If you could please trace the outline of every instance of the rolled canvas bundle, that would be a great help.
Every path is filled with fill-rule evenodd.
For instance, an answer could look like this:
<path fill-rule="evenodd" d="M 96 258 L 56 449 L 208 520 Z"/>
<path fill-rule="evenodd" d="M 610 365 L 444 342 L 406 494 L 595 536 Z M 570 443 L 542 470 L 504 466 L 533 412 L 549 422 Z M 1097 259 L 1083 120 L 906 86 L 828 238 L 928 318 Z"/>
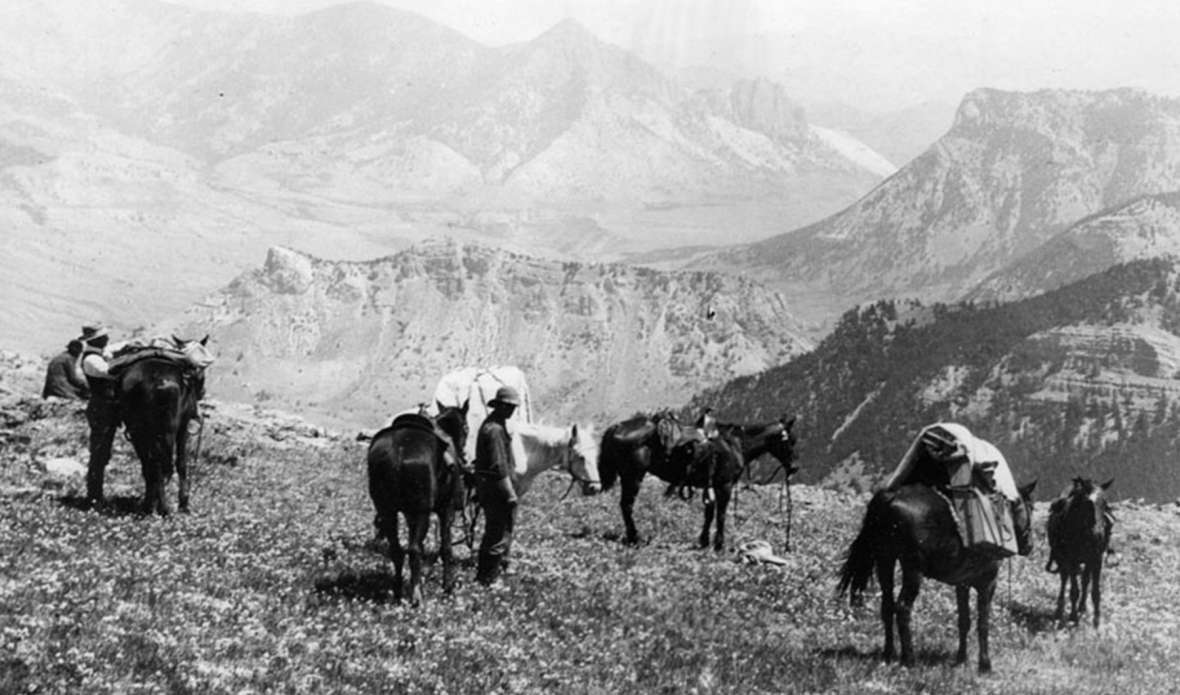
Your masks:
<path fill-rule="evenodd" d="M 1005 556 L 1016 554 L 1017 546 L 1009 501 L 1020 498 L 1005 458 L 994 445 L 973 435 L 967 428 L 956 423 L 936 423 L 925 428 L 920 432 L 886 484 L 888 489 L 914 482 L 940 481 L 936 487 L 946 494 L 965 546 L 987 554 Z M 935 465 L 941 470 L 927 470 Z"/>

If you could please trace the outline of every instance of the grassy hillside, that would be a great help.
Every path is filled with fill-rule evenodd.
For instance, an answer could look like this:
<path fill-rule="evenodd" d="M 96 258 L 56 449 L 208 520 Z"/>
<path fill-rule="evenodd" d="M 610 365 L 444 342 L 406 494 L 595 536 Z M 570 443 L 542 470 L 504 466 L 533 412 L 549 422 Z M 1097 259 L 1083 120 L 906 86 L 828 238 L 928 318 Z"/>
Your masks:
<path fill-rule="evenodd" d="M 1042 572 L 1045 504 L 1036 511 L 1037 552 L 1004 571 L 991 632 L 996 673 L 985 678 L 951 664 L 955 638 L 952 591 L 927 583 L 916 614 L 920 666 L 908 670 L 879 663 L 881 635 L 874 605 L 854 611 L 833 597 L 834 571 L 861 518 L 866 496 L 795 485 L 793 552 L 782 552 L 783 528 L 774 488 L 740 493 L 740 522 L 731 539 L 767 538 L 789 561 L 782 569 L 735 563 L 732 555 L 691 549 L 701 515 L 697 504 L 661 499 L 661 485 L 647 484 L 638 503 L 641 531 L 655 537 L 637 550 L 607 539 L 620 531 L 616 495 L 558 501 L 564 477 L 544 475 L 521 508 L 515 568 L 505 593 L 489 594 L 470 581 L 474 571 L 463 547 L 463 580 L 452 598 L 441 597 L 439 568 L 429 571 L 426 605 L 417 611 L 391 601 L 388 567 L 372 544 L 372 510 L 364 492 L 363 445 L 260 410 L 213 403 L 193 488 L 193 513 L 163 520 L 128 513 L 142 485 L 126 444 L 119 440 L 107 487 L 116 504 L 106 513 L 79 509 L 80 478 L 48 478 L 42 469 L 50 459 L 84 460 L 85 425 L 77 408 L 7 398 L 0 406 L 0 498 L 0 692 L 174 693 L 777 692 L 844 693 L 1164 693 L 1180 682 L 1179 555 L 1170 540 L 1180 535 L 1180 517 L 1174 507 L 1120 506 L 1107 582 L 1106 626 L 1057 630 L 1048 621 L 1055 594 L 1054 577 Z"/>
<path fill-rule="evenodd" d="M 868 483 L 897 463 L 921 426 L 942 419 L 961 421 L 1002 448 L 1019 478 L 1040 477 L 1046 488 L 1056 490 L 1074 475 L 1115 476 L 1118 495 L 1164 501 L 1180 496 L 1180 480 L 1175 463 L 1180 450 L 1180 385 L 1168 353 L 1180 340 L 1180 285 L 1174 260 L 1160 259 L 1128 263 L 1045 295 L 1009 304 L 923 306 L 916 303 L 881 302 L 847 312 L 832 334 L 813 351 L 785 365 L 734 381 L 695 397 L 693 409 L 710 404 L 726 418 L 737 420 L 770 419 L 785 411 L 797 413 L 804 482 L 831 476 Z"/>

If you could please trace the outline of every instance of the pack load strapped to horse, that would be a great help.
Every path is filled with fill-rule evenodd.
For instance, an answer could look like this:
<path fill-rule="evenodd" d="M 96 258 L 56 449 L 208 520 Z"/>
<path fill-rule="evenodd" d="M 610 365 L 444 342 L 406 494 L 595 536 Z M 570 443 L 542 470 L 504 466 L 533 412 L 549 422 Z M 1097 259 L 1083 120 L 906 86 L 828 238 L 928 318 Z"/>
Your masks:
<path fill-rule="evenodd" d="M 175 470 L 178 478 L 178 503 L 182 512 L 189 509 L 189 493 L 187 445 L 189 422 L 195 420 L 200 424 L 195 458 L 199 457 L 203 420 L 198 403 L 204 396 L 205 370 L 215 359 L 207 347 L 208 336 L 200 340 L 185 341 L 173 336 L 129 343 L 117 350 L 108 368 L 109 375 L 115 382 L 119 416 L 141 463 L 145 481 L 144 509 L 166 515 L 169 511 L 163 490 Z M 95 473 L 100 487 L 102 474 L 100 470 Z"/>
<path fill-rule="evenodd" d="M 522 403 L 507 421 L 509 432 L 513 432 L 514 426 L 520 422 L 533 422 L 532 400 L 524 374 L 518 367 L 509 365 L 486 368 L 478 367 L 465 367 L 446 374 L 439 380 L 433 399 L 436 407 L 457 407 L 465 402 L 469 404 L 467 415 L 469 432 L 477 432 L 489 413 L 488 403 L 501 386 L 510 386 L 520 394 Z M 512 446 L 518 474 L 522 474 L 526 456 L 518 437 L 512 437 Z M 475 437 L 471 437 L 465 447 L 466 460 L 473 461 L 475 457 Z"/>
<path fill-rule="evenodd" d="M 954 423 L 937 423 L 924 428 L 918 435 L 886 484 L 886 489 L 895 489 L 910 483 L 925 483 L 947 497 L 964 547 L 979 552 L 999 557 L 1016 555 L 1018 550 L 1010 503 L 1020 500 L 1020 496 L 1004 456 L 994 445 L 973 435 L 965 426 Z"/>
<path fill-rule="evenodd" d="M 197 371 L 204 370 L 216 360 L 207 347 L 208 336 L 201 340 L 185 341 L 174 336 L 168 337 L 157 336 L 150 339 L 131 339 L 113 351 L 113 358 L 108 365 L 110 373 L 117 374 L 139 360 L 150 358 L 157 358 L 174 362 L 179 365 Z"/>

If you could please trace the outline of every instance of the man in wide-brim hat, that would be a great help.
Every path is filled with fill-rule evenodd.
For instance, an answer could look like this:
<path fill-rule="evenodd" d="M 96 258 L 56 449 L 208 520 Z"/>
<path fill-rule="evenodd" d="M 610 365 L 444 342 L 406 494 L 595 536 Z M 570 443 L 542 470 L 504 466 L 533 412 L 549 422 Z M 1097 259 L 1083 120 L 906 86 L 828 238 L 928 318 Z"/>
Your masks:
<path fill-rule="evenodd" d="M 515 468 L 510 437 L 506 423 L 521 403 L 520 393 L 510 386 L 502 386 L 487 404 L 492 410 L 479 428 L 476 441 L 475 469 L 479 502 L 485 514 L 485 531 L 479 547 L 476 580 L 486 585 L 494 584 L 507 563 L 514 529 L 517 498 L 511 479 Z"/>
<path fill-rule="evenodd" d="M 105 468 L 109 462 L 115 434 L 119 425 L 119 416 L 115 383 L 109 373 L 109 356 L 106 351 L 109 341 L 109 332 L 104 326 L 83 326 L 79 339 L 83 344 L 82 370 L 91 392 L 86 411 L 89 428 L 89 456 L 87 476 L 87 500 L 97 503 L 103 502 L 103 485 Z"/>

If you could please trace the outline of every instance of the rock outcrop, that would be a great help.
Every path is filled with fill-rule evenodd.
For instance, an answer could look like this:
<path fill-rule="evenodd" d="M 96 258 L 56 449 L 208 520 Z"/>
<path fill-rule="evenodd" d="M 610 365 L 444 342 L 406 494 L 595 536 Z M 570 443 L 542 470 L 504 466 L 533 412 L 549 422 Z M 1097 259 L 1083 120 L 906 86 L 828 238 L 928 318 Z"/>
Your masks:
<path fill-rule="evenodd" d="M 779 364 L 809 348 L 781 295 L 747 280 L 703 272 L 667 273 L 625 266 L 551 261 L 478 246 L 439 241 L 369 262 L 330 262 L 287 249 L 272 249 L 263 269 L 247 273 L 187 313 L 178 329 L 188 334 L 211 332 L 220 360 L 211 371 L 210 392 L 229 400 L 273 401 L 291 408 L 306 408 L 370 426 L 380 423 L 391 413 L 430 397 L 440 375 L 466 365 L 516 364 L 524 370 L 537 400 L 536 415 L 548 420 L 569 415 L 619 417 L 638 409 L 677 405 L 698 389 Z"/>

